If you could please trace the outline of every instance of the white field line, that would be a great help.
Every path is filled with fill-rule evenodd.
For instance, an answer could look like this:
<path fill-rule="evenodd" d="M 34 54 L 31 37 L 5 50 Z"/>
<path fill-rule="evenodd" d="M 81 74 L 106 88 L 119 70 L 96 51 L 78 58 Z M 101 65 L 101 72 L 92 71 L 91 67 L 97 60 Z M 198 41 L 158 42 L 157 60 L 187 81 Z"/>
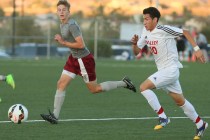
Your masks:
<path fill-rule="evenodd" d="M 114 63 L 112 64 L 105 62 L 99 62 L 101 63 L 97 63 L 97 66 L 103 67 L 107 67 L 120 68 L 118 67 L 123 68 L 129 67 L 132 68 L 156 68 L 156 65 L 155 64 L 151 64 L 141 63 L 141 62 L 138 64 L 131 64 L 133 63 L 126 64 L 122 64 L 116 63 L 118 64 Z M 19 67 L 20 66 L 30 65 L 30 67 L 51 67 L 60 66 L 60 64 L 45 64 L 29 63 L 31 64 L 27 63 L 18 63 Z M 188 68 L 189 66 L 190 65 L 183 64 L 184 69 L 185 68 Z M 6 66 L 10 64 L 4 64 Z"/>
<path fill-rule="evenodd" d="M 63 119 L 58 121 L 63 122 L 68 122 L 73 121 L 71 122 L 80 121 L 108 121 L 123 120 L 151 120 L 159 118 L 157 117 L 141 117 L 139 118 L 106 118 L 90 119 Z M 44 120 L 27 120 L 26 123 L 42 122 L 44 122 Z M 188 119 L 188 117 L 168 117 L 171 119 Z M 0 121 L 0 125 L 2 123 L 11 123 L 11 121 Z M 204 116 L 206 117 L 201 117 L 205 119 L 210 119 L 210 116 Z"/>
<path fill-rule="evenodd" d="M 129 64 L 116 64 L 102 63 L 97 63 L 97 66 L 108 67 L 118 67 L 116 68 L 121 67 L 125 68 L 124 67 L 139 68 L 147 68 L 154 67 L 155 69 L 156 65 L 154 64 L 146 64 L 144 63 L 140 64 L 142 63 L 136 64 L 131 64 L 133 63 Z M 188 68 L 190 66 L 186 65 L 183 65 L 184 68 Z"/>

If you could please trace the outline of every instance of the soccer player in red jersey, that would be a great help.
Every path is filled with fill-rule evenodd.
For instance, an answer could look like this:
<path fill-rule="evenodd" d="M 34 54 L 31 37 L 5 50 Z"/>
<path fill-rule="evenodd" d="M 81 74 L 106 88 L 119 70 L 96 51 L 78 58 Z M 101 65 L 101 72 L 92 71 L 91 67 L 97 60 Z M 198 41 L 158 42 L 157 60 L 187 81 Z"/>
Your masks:
<path fill-rule="evenodd" d="M 153 55 L 158 71 L 153 74 L 146 79 L 140 86 L 140 90 L 142 94 L 146 99 L 152 108 L 157 114 L 159 118 L 159 123 L 153 129 L 158 130 L 166 126 L 170 121 L 170 120 L 165 113 L 163 108 L 160 104 L 158 99 L 156 95 L 153 91 L 153 89 L 162 89 L 166 91 L 172 98 L 179 107 L 184 111 L 185 115 L 191 119 L 196 125 L 197 129 L 196 134 L 194 138 L 195 140 L 200 139 L 204 132 L 208 126 L 208 123 L 203 121 L 204 120 L 200 118 L 192 104 L 184 97 L 181 86 L 179 80 L 179 68 L 183 67 L 181 63 L 180 63 L 178 59 L 178 55 L 175 38 L 179 36 L 184 35 L 194 48 L 196 58 L 202 63 L 206 63 L 202 52 L 188 31 L 186 30 L 175 27 L 164 25 L 159 25 L 158 22 L 161 15 L 157 8 L 153 7 L 150 7 L 143 10 L 144 28 L 140 37 L 138 35 L 134 35 L 131 41 L 133 43 L 132 47 L 135 55 L 137 55 L 142 48 L 146 45 L 149 47 Z"/>

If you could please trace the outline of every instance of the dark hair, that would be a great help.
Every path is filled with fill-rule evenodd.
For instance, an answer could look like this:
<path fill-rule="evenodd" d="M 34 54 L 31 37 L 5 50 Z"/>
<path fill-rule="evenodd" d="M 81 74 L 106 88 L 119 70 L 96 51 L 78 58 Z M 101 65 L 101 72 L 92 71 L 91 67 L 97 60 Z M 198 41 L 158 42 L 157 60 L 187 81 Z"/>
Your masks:
<path fill-rule="evenodd" d="M 160 20 L 158 19 L 162 16 L 161 15 L 158 9 L 154 7 L 149 7 L 147 8 L 146 8 L 143 10 L 143 14 L 149 14 L 152 19 L 154 19 L 156 16 L 158 22 Z"/>
<path fill-rule="evenodd" d="M 62 5 L 66 6 L 68 9 L 69 11 L 71 6 L 70 3 L 66 0 L 59 0 L 57 4 L 57 6 Z"/>

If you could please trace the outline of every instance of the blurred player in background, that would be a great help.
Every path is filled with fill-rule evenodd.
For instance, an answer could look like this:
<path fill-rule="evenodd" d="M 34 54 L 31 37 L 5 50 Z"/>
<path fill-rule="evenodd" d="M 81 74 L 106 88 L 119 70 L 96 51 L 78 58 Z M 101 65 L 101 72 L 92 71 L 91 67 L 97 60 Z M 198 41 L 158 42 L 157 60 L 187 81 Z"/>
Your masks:
<path fill-rule="evenodd" d="M 5 82 L 9 85 L 14 89 L 15 87 L 15 82 L 13 76 L 10 74 L 6 76 L 4 75 L 0 75 L 0 81 L 4 81 Z"/>
<path fill-rule="evenodd" d="M 176 40 L 177 47 L 179 58 L 179 60 L 183 61 L 184 59 L 185 61 L 185 50 L 186 46 L 185 43 L 186 45 L 185 41 L 186 43 L 185 39 L 186 40 L 184 35 L 182 35 L 176 38 Z M 183 27 L 178 27 L 181 28 Z"/>
<path fill-rule="evenodd" d="M 202 51 L 202 52 L 204 55 L 204 57 L 207 63 L 209 61 L 208 50 L 207 51 L 208 47 L 208 44 L 206 36 L 202 33 L 200 31 L 199 33 L 196 29 L 197 36 L 196 37 L 196 41 L 198 45 Z"/>
<path fill-rule="evenodd" d="M 139 39 L 138 35 L 134 35 L 131 41 L 133 45 L 132 44 L 133 50 L 136 56 L 142 48 L 147 44 L 150 48 L 153 54 L 157 67 L 158 71 L 146 79 L 140 86 L 140 90 L 142 94 L 147 100 L 149 104 L 159 117 L 159 122 L 154 128 L 154 130 L 158 130 L 166 126 L 170 121 L 170 120 L 165 113 L 163 108 L 160 104 L 158 99 L 156 95 L 153 91 L 153 89 L 162 89 L 166 91 L 172 98 L 179 107 L 184 111 L 185 115 L 189 117 L 195 124 L 197 128 L 196 130 L 196 134 L 194 138 L 196 140 L 200 139 L 204 132 L 208 128 L 208 123 L 203 121 L 204 120 L 200 118 L 192 104 L 184 97 L 181 86 L 179 82 L 179 68 L 183 67 L 181 63 L 180 63 L 178 59 L 178 55 L 175 38 L 179 36 L 184 35 L 186 38 L 194 48 L 194 52 L 196 57 L 202 63 L 206 63 L 202 52 L 188 31 L 179 28 L 163 25 L 159 25 L 158 23 L 160 16 L 160 12 L 155 7 L 150 7 L 143 10 L 144 25 L 145 27 Z"/>
<path fill-rule="evenodd" d="M 4 75 L 0 75 L 0 81 L 6 82 L 9 86 L 10 85 L 14 90 L 15 86 L 15 82 L 13 76 L 10 74 L 6 76 Z M 2 101 L 1 97 L 0 99 L 0 103 Z"/>
<path fill-rule="evenodd" d="M 65 97 L 66 89 L 67 87 L 75 77 L 77 75 L 79 75 L 83 77 L 84 82 L 85 82 L 88 89 L 93 93 L 97 93 L 123 87 L 133 91 L 136 92 L 136 88 L 128 77 L 124 77 L 121 81 L 109 81 L 98 84 L 97 81 L 95 69 L 95 61 L 92 54 L 89 51 L 85 45 L 81 31 L 79 26 L 76 21 L 70 18 L 70 5 L 67 1 L 63 0 L 60 0 L 57 4 L 57 13 L 59 17 L 61 22 L 60 26 L 61 32 L 61 36 L 60 34 L 56 34 L 54 39 L 60 44 L 71 49 L 71 53 L 65 65 L 62 73 L 60 78 L 57 83 L 57 88 L 54 100 L 54 110 L 52 114 L 49 109 L 49 114 L 41 114 L 41 117 L 45 120 L 53 124 L 57 124 L 61 108 L 63 104 Z"/>

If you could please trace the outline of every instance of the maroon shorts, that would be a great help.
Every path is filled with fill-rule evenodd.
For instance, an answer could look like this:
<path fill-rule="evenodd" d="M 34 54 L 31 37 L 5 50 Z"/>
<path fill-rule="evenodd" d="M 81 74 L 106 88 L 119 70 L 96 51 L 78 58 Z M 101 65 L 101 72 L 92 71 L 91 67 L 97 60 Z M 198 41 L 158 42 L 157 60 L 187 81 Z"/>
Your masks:
<path fill-rule="evenodd" d="M 92 54 L 90 54 L 82 58 L 73 58 L 72 55 L 70 55 L 64 67 L 64 70 L 68 71 L 77 75 L 78 75 L 82 76 L 85 82 L 88 82 L 96 80 L 95 63 L 95 62 L 94 58 Z"/>

